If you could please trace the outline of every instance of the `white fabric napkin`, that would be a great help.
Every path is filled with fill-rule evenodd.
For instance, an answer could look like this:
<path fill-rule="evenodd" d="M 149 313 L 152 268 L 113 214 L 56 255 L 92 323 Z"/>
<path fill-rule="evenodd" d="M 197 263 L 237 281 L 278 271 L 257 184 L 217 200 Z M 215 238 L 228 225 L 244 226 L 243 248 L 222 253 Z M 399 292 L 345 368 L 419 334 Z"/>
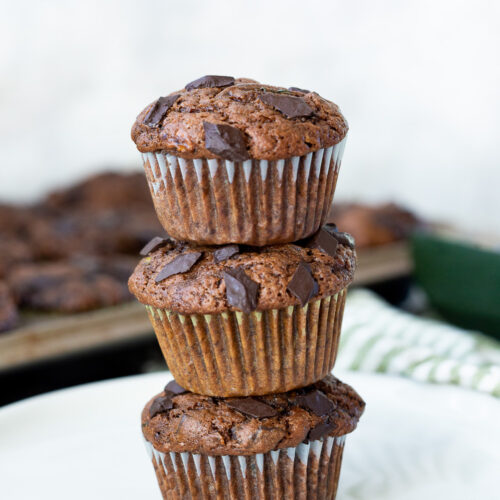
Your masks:
<path fill-rule="evenodd" d="M 435 320 L 417 317 L 392 307 L 373 293 L 363 289 L 355 289 L 348 292 L 343 322 L 339 352 L 336 363 L 336 367 L 353 370 L 379 372 L 395 374 L 426 382 L 458 385 L 500 397 L 500 344 L 476 332 L 467 331 Z"/>

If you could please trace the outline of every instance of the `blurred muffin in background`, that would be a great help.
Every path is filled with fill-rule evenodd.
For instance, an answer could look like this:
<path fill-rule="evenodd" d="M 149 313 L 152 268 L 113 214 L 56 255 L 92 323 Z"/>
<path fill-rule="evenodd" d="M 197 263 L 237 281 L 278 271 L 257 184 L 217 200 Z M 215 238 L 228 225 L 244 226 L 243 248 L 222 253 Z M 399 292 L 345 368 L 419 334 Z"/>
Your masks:
<path fill-rule="evenodd" d="M 17 324 L 17 308 L 52 312 L 75 313 L 122 303 L 131 299 L 126 285 L 128 277 L 136 265 L 138 251 L 152 238 L 164 232 L 156 217 L 144 175 L 135 172 L 127 174 L 105 172 L 92 177 L 68 188 L 51 193 L 43 200 L 33 205 L 17 206 L 0 203 L 0 331 L 11 329 Z"/>
<path fill-rule="evenodd" d="M 9 275 L 9 284 L 16 300 L 21 307 L 46 311 L 55 311 L 68 313 L 85 311 L 102 307 L 119 304 L 130 298 L 124 283 L 98 268 L 91 270 L 80 267 L 77 262 L 62 262 L 27 264 L 18 267 Z"/>
<path fill-rule="evenodd" d="M 0 332 L 8 330 L 16 326 L 18 319 L 18 311 L 10 291 L 8 287 L 4 282 L 0 281 Z"/>
<path fill-rule="evenodd" d="M 90 177 L 75 185 L 68 188 L 55 191 L 49 194 L 43 203 L 44 207 L 54 210 L 83 210 L 100 211 L 108 209 L 114 210 L 119 208 L 142 207 L 152 207 L 149 191 L 142 173 L 136 172 L 125 174 L 113 172 L 104 172 Z"/>
<path fill-rule="evenodd" d="M 424 222 L 413 213 L 401 206 L 394 203 L 388 203 L 377 205 L 372 205 L 357 203 L 337 203 L 330 210 L 328 221 L 336 224 L 340 231 L 344 231 L 354 236 L 357 249 L 388 244 L 407 239 L 415 229 L 424 226 Z"/>
<path fill-rule="evenodd" d="M 20 239 L 7 235 L 2 234 L 2 238 L 0 241 L 0 279 L 4 278 L 15 265 L 25 262 L 30 262 L 33 258 L 33 254 L 28 244 Z"/>

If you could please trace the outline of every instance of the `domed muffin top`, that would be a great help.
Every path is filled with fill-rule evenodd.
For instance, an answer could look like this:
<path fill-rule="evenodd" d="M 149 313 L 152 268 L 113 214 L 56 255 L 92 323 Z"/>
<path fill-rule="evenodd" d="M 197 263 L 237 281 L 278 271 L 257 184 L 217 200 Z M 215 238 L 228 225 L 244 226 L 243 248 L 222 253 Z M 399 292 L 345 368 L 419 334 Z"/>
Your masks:
<path fill-rule="evenodd" d="M 328 374 L 323 380 L 304 388 L 283 393 L 254 397 L 232 398 L 219 398 L 195 394 L 186 391 L 173 381 L 168 384 L 163 392 L 147 403 L 142 414 L 142 429 L 145 437 L 159 452 L 187 452 L 213 455 L 251 455 L 296 446 L 302 442 L 312 441 L 329 436 L 340 437 L 353 431 L 364 410 L 365 403 L 353 388 Z"/>
<path fill-rule="evenodd" d="M 304 304 L 338 293 L 352 281 L 355 268 L 355 253 L 352 240 L 347 233 L 340 233 L 330 226 L 326 226 L 309 238 L 292 244 L 275 245 L 259 248 L 233 244 L 220 247 L 194 246 L 167 239 L 158 238 L 142 254 L 149 254 L 138 265 L 129 280 L 129 289 L 141 303 L 158 308 L 166 309 L 183 314 L 214 314 L 226 311 L 242 311 L 248 313 L 254 310 L 261 311 Z"/>
<path fill-rule="evenodd" d="M 243 161 L 247 159 L 275 160 L 304 155 L 339 143 L 347 134 L 348 126 L 337 105 L 323 98 L 314 92 L 293 87 L 287 88 L 264 85 L 249 79 L 220 76 L 205 76 L 188 84 L 182 89 L 160 98 L 146 107 L 138 116 L 132 128 L 132 138 L 140 152 L 165 151 L 186 159 L 209 158 L 222 158 L 234 161 Z"/>

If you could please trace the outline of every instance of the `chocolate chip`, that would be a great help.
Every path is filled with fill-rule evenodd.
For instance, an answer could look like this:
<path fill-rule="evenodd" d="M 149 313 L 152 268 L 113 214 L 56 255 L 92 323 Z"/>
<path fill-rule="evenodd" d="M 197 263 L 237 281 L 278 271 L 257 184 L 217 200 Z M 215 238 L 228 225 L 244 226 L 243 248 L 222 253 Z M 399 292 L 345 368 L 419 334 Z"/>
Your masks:
<path fill-rule="evenodd" d="M 315 415 L 320 416 L 325 416 L 333 410 L 335 406 L 333 402 L 322 392 L 318 390 L 314 390 L 306 394 L 300 395 L 296 399 L 296 403 L 301 406 L 312 411 Z"/>
<path fill-rule="evenodd" d="M 352 249 L 356 248 L 355 247 L 355 243 L 354 239 L 349 233 L 343 232 L 336 232 L 335 237 L 339 243 L 349 247 Z"/>
<path fill-rule="evenodd" d="M 257 308 L 257 297 L 259 285 L 246 275 L 242 268 L 236 268 L 234 269 L 227 269 L 223 272 L 223 276 L 226 287 L 226 296 L 229 305 L 237 308 L 246 313 L 249 313 Z"/>
<path fill-rule="evenodd" d="M 267 93 L 259 95 L 259 97 L 262 102 L 273 107 L 282 113 L 288 118 L 307 117 L 313 115 L 313 109 L 306 103 L 302 97 L 291 96 L 274 94 L 275 93 Z"/>
<path fill-rule="evenodd" d="M 151 418 L 160 413 L 164 413 L 173 408 L 173 402 L 170 396 L 166 395 L 167 396 L 160 396 L 156 398 L 153 402 L 150 407 L 149 413 Z"/>
<path fill-rule="evenodd" d="M 164 97 L 160 97 L 150 109 L 144 119 L 144 124 L 150 127 L 154 128 L 158 127 L 163 118 L 164 118 L 169 110 L 177 100 L 181 94 L 175 94 L 168 96 Z"/>
<path fill-rule="evenodd" d="M 287 290 L 300 300 L 300 302 L 303 308 L 314 296 L 318 294 L 319 289 L 318 284 L 311 274 L 310 266 L 306 263 L 300 262 L 295 271 L 295 272 L 287 286 Z"/>
<path fill-rule="evenodd" d="M 201 258 L 202 252 L 191 252 L 189 253 L 185 253 L 180 255 L 175 258 L 163 268 L 155 278 L 155 282 L 160 282 L 169 277 L 173 275 L 186 272 L 190 270 L 196 262 Z"/>
<path fill-rule="evenodd" d="M 225 76 L 207 75 L 202 77 L 187 84 L 185 88 L 188 92 L 195 89 L 206 88 L 221 88 L 233 85 L 235 83 L 235 79 L 230 76 Z"/>
<path fill-rule="evenodd" d="M 233 245 L 229 245 L 219 248 L 215 251 L 213 255 L 215 263 L 219 263 L 226 260 L 235 255 L 239 253 L 239 246 L 235 244 Z"/>
<path fill-rule="evenodd" d="M 292 91 L 296 91 L 306 93 L 310 93 L 311 91 L 304 89 L 303 89 L 296 87 L 289 87 L 288 90 Z"/>
<path fill-rule="evenodd" d="M 330 256 L 335 256 L 338 242 L 335 236 L 328 231 L 322 228 L 318 231 L 307 241 L 306 246 L 310 248 L 316 248 L 320 250 Z"/>
<path fill-rule="evenodd" d="M 164 391 L 169 394 L 166 395 L 178 395 L 186 393 L 187 392 L 189 392 L 181 386 L 174 380 L 172 380 L 165 386 Z"/>
<path fill-rule="evenodd" d="M 148 255 L 155 250 L 166 244 L 169 240 L 168 238 L 165 238 L 157 236 L 153 238 L 141 249 L 140 254 L 142 256 L 146 256 Z"/>
<path fill-rule="evenodd" d="M 249 158 L 245 140 L 245 135 L 237 128 L 229 125 L 215 124 L 208 122 L 203 122 L 205 134 L 205 147 L 213 153 L 225 159 L 233 161 L 243 161 Z"/>
<path fill-rule="evenodd" d="M 353 237 L 349 233 L 338 231 L 337 226 L 333 223 L 329 223 L 322 227 L 331 235 L 341 244 L 349 247 L 353 250 L 355 247 L 355 241 Z"/>
<path fill-rule="evenodd" d="M 260 418 L 272 417 L 277 415 L 277 411 L 271 406 L 267 404 L 250 397 L 245 397 L 247 398 L 230 399 L 226 401 L 227 406 L 240 412 L 251 417 Z"/>
<path fill-rule="evenodd" d="M 308 440 L 313 441 L 318 439 L 326 435 L 327 434 L 335 428 L 335 426 L 327 422 L 324 422 L 319 424 L 315 427 L 309 431 L 308 436 L 307 435 Z"/>

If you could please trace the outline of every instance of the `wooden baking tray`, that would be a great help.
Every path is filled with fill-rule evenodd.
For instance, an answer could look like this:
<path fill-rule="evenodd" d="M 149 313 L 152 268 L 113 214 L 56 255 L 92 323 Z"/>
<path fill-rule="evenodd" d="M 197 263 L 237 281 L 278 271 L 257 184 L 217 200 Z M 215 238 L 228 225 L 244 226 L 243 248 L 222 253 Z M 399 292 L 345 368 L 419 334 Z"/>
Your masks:
<path fill-rule="evenodd" d="M 12 331 L 0 334 L 0 371 L 40 361 L 110 345 L 133 339 L 152 336 L 153 334 L 144 306 L 134 301 L 122 305 L 90 312 L 70 315 L 42 314 L 27 314 L 23 316 L 21 326 Z M 358 265 L 354 281 L 354 285 L 367 285 L 411 274 L 412 264 L 407 243 L 396 243 L 372 249 L 362 249 L 358 251 Z"/>

